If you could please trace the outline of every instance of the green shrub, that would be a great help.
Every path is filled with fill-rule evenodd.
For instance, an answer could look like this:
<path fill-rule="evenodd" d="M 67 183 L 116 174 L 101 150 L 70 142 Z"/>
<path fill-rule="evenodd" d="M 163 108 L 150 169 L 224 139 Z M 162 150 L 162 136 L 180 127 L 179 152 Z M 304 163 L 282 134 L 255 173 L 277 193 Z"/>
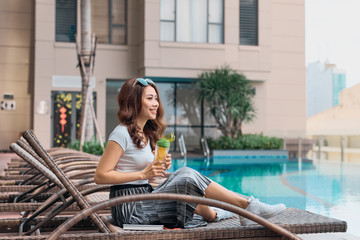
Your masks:
<path fill-rule="evenodd" d="M 245 134 L 236 138 L 232 138 L 225 136 L 220 137 L 217 139 L 208 138 L 207 141 L 210 149 L 227 150 L 225 149 L 232 150 L 250 150 L 263 149 L 261 150 L 270 149 L 283 149 L 283 139 L 274 137 L 263 136 L 261 133 L 260 135 L 254 134 Z"/>
<path fill-rule="evenodd" d="M 104 144 L 104 149 L 102 148 L 100 143 L 95 139 L 92 139 L 94 140 L 84 142 L 83 147 L 83 152 L 84 152 L 96 155 L 102 155 L 104 150 L 106 146 L 106 141 Z M 78 140 L 73 141 L 75 142 L 70 143 L 67 147 L 71 149 L 79 150 L 80 148 L 80 141 Z"/>

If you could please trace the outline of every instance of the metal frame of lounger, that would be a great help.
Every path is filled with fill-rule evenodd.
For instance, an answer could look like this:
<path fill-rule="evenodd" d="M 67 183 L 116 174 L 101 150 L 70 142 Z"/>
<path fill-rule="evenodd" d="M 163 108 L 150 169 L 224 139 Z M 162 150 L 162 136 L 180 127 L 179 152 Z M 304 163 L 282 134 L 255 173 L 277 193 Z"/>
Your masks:
<path fill-rule="evenodd" d="M 67 190 L 69 193 L 75 200 L 81 209 L 84 209 L 90 207 L 89 203 L 85 199 L 83 195 L 82 196 L 80 192 L 69 179 L 62 170 L 61 170 L 42 146 L 34 134 L 30 131 L 24 131 L 23 136 L 38 155 L 44 160 L 49 168 Z M 92 222 L 98 227 L 101 232 L 109 233 L 110 231 L 108 228 L 96 213 L 89 215 Z"/>
<path fill-rule="evenodd" d="M 24 143 L 25 140 L 18 141 L 18 145 L 21 145 L 23 149 L 32 155 L 34 159 L 30 161 L 30 159 L 24 157 L 21 153 L 20 147 L 15 144 L 9 148 L 16 148 L 18 151 L 18 155 L 35 169 L 39 172 L 46 171 L 47 167 L 41 163 L 45 163 L 31 148 L 27 143 Z M 34 211 L 38 209 L 43 203 L 32 203 L 16 204 L 12 204 L 0 203 L 0 211 L 2 212 L 7 211 L 5 212 L 17 211 L 15 212 L 26 211 Z M 81 191 L 90 187 L 94 187 L 96 186 L 89 184 L 93 182 L 93 177 L 91 177 L 91 180 L 81 181 L 75 184 Z M 71 174 L 67 175 L 70 179 L 74 176 L 79 175 L 83 175 L 89 173 L 93 173 L 93 170 L 88 170 L 84 171 Z M 53 192 L 49 194 L 45 195 L 46 199 L 52 196 L 56 196 Z M 61 188 L 57 187 L 56 186 L 57 192 L 64 194 L 63 191 L 58 190 Z M 16 190 L 20 187 L 25 187 L 23 186 L 13 186 Z M 41 169 L 37 169 L 39 165 L 43 166 L 43 170 Z M 7 190 L 8 186 L 4 188 Z M 52 184 L 55 185 L 57 184 Z"/>
<path fill-rule="evenodd" d="M 22 234 L 25 226 L 33 221 L 37 217 L 41 214 L 46 211 L 51 207 L 53 207 L 50 212 L 46 215 L 44 219 L 38 222 L 35 227 L 25 233 L 30 234 L 40 227 L 48 222 L 55 216 L 66 209 L 74 203 L 74 199 L 70 198 L 65 198 L 62 196 L 66 193 L 66 189 L 62 189 L 62 190 L 52 196 L 47 200 L 43 203 L 39 203 L 38 205 L 31 204 L 31 210 L 36 209 L 36 210 L 31 216 L 21 223 L 19 230 L 19 233 Z M 53 184 L 58 186 L 59 188 L 63 188 L 63 185 L 59 179 L 50 170 L 35 159 L 30 153 L 23 149 L 17 144 L 12 144 L 10 147 L 13 151 L 36 168 L 40 172 L 50 180 Z M 84 196 L 95 192 L 104 190 L 109 189 L 109 186 L 95 186 L 92 188 L 87 188 L 80 193 Z M 75 183 L 74 186 L 76 187 L 93 182 L 93 178 L 85 180 Z M 8 206 L 13 206 L 19 209 L 19 204 L 16 203 L 12 204 L 8 204 Z M 58 200 L 58 199 L 62 199 L 62 204 L 58 204 L 54 206 Z M 28 210 L 30 210 L 29 204 L 25 203 L 24 206 Z"/>
<path fill-rule="evenodd" d="M 31 199 L 39 200 L 40 199 L 35 197 L 39 196 L 43 192 L 49 191 L 55 185 L 50 185 L 43 182 L 47 179 L 42 178 L 42 174 L 37 174 L 30 183 L 37 184 L 39 185 L 22 185 L 21 189 L 18 185 L 10 186 L 12 185 L 0 186 L 0 190 L 8 192 L 8 191 L 13 192 L 20 191 L 19 196 L 15 197 L 15 194 L 10 196 L 9 195 L 5 196 L 4 195 L 0 196 L 1 200 L 4 201 L 8 197 L 10 202 L 23 202 L 27 201 Z M 79 156 L 75 156 L 71 159 L 67 158 L 65 161 L 61 161 L 59 165 L 65 173 L 67 173 L 70 179 L 76 178 L 92 177 L 95 171 L 98 161 L 88 161 L 88 159 L 84 159 L 83 157 L 77 158 Z M 18 145 L 19 145 L 27 151 L 42 164 L 46 166 L 45 162 L 38 156 L 34 152 L 24 139 L 17 140 Z M 38 191 L 37 194 L 35 195 L 31 195 L 33 191 Z M 84 171 L 84 169 L 92 169 L 89 171 Z M 43 189 L 39 192 L 38 189 L 43 187 Z M 86 174 L 90 174 L 92 175 L 83 176 Z M 37 182 L 33 181 L 36 177 Z M 23 199 L 24 196 L 28 196 L 27 198 Z M 32 169 L 37 170 L 32 166 L 31 166 Z M 45 189 L 43 186 L 48 186 Z M 49 196 L 48 193 L 45 198 Z M 39 198 L 44 199 L 44 197 Z"/>
<path fill-rule="evenodd" d="M 72 155 L 68 154 L 66 156 L 60 157 L 53 160 L 65 171 L 69 171 L 71 170 L 66 170 L 66 168 L 71 168 L 72 166 L 79 165 L 86 162 L 89 166 L 88 167 L 92 166 L 92 167 L 96 166 L 99 160 L 99 157 L 97 156 L 90 157 L 89 154 L 84 155 L 79 153 L 72 153 Z M 24 162 L 25 163 L 20 166 L 22 167 L 17 166 L 9 167 L 5 169 L 8 173 L 4 176 L 2 176 L 1 181 L 4 182 L 6 178 L 11 179 L 16 179 L 20 182 L 21 178 L 22 179 L 26 182 L 26 181 L 29 176 L 33 176 L 35 172 L 33 168 Z M 17 143 L 24 148 L 29 147 L 25 141 L 21 139 L 19 139 Z M 27 184 L 29 183 L 19 183 L 22 184 Z M 25 171 L 21 171 L 22 168 Z M 42 162 L 41 160 L 38 161 Z M 4 185 L 4 183 L 1 184 Z"/>
<path fill-rule="evenodd" d="M 101 157 L 90 154 L 70 149 L 60 149 L 60 148 L 55 151 L 52 152 L 52 154 L 49 154 L 58 165 L 63 164 L 68 164 L 70 167 L 70 163 L 77 164 L 77 162 L 82 161 L 88 161 L 93 163 L 94 164 L 98 162 L 100 158 Z M 8 171 L 19 170 L 24 167 L 25 171 L 26 172 L 18 172 L 18 174 L 26 174 L 29 168 L 32 170 L 33 168 L 30 166 L 20 158 L 21 159 L 16 159 L 17 161 L 14 166 L 12 163 L 7 169 Z M 30 147 L 26 141 L 22 136 L 18 141 L 17 143 L 24 148 Z M 36 157 L 42 164 L 44 164 L 43 160 L 40 159 Z M 76 160 L 76 162 L 73 161 Z"/>
<path fill-rule="evenodd" d="M 52 188 L 56 185 L 50 182 L 49 183 L 48 177 L 43 178 L 39 178 L 39 179 L 43 179 L 38 186 L 32 187 L 34 186 L 29 186 L 29 188 L 25 192 L 21 193 L 20 192 L 18 196 L 16 196 L 12 202 L 24 202 L 28 201 L 32 199 L 36 199 L 37 196 L 52 189 Z M 85 176 L 87 177 L 92 176 L 95 170 L 94 165 L 91 169 L 90 167 L 91 170 L 83 170 L 89 168 L 86 166 L 82 170 L 79 165 L 75 165 L 77 166 L 67 168 L 67 169 L 68 170 L 63 172 L 68 172 L 68 177 L 72 179 L 78 176 L 84 177 Z M 45 163 L 42 159 L 38 157 L 34 151 L 28 146 L 20 143 L 22 143 L 23 142 L 19 141 L 18 140 L 18 145 L 20 146 L 35 158 L 39 163 L 40 164 L 46 167 Z M 32 165 L 32 168 L 37 170 L 38 173 L 42 170 L 36 169 L 36 165 Z M 70 172 L 74 170 L 79 170 L 81 169 L 81 173 L 80 171 L 73 173 L 69 173 Z M 34 192 L 37 191 L 36 194 L 33 194 L 29 196 L 29 194 Z M 19 186 L 14 186 L 15 190 L 19 188 Z M 10 186 L 4 187 L 8 189 L 12 186 Z M 42 174 L 38 174 L 37 175 L 41 176 L 45 176 Z M 23 190 L 27 189 L 25 188 L 27 187 L 23 186 Z M 36 164 L 33 162 L 31 163 L 27 162 L 30 164 Z M 11 190 L 14 191 L 14 189 Z M 87 175 L 90 174 L 92 175 Z"/>
<path fill-rule="evenodd" d="M 74 158 L 82 158 L 97 161 L 99 161 L 99 156 L 89 156 L 89 154 L 84 154 L 86 155 L 81 154 L 81 152 L 70 152 L 65 155 L 61 156 L 55 156 L 53 160 L 56 162 L 60 162 L 64 161 L 64 162 L 70 159 L 70 161 Z M 8 162 L 7 165 L 10 169 L 15 168 L 25 168 L 29 166 L 21 159 L 16 158 L 17 161 L 15 162 Z"/>

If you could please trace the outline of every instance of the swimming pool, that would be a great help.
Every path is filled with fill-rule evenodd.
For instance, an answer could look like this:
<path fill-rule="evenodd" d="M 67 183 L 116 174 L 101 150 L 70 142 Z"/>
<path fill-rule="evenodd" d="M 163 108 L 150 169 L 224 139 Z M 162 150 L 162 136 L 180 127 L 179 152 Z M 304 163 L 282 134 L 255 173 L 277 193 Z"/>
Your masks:
<path fill-rule="evenodd" d="M 360 237 L 360 228 L 356 227 L 360 224 L 360 164 L 356 163 L 345 163 L 329 161 L 302 161 L 299 165 L 298 161 L 290 161 L 286 159 L 245 159 L 227 158 L 222 157 L 208 159 L 194 158 L 185 160 L 183 159 L 174 160 L 172 168 L 173 171 L 183 166 L 187 166 L 195 169 L 227 188 L 233 191 L 247 195 L 252 195 L 264 202 L 272 204 L 283 202 L 289 207 L 294 207 L 331 217 L 347 221 L 348 225 L 347 232 Z"/>

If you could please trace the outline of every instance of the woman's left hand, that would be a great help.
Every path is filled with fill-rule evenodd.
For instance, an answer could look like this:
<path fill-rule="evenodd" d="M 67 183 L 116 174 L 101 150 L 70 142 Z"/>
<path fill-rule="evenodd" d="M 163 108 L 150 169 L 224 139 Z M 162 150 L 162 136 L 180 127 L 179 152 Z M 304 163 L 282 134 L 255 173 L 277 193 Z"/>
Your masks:
<path fill-rule="evenodd" d="M 167 170 L 170 169 L 171 165 L 172 161 L 171 163 L 172 159 L 171 161 L 171 154 L 166 154 L 165 159 L 165 167 Z"/>

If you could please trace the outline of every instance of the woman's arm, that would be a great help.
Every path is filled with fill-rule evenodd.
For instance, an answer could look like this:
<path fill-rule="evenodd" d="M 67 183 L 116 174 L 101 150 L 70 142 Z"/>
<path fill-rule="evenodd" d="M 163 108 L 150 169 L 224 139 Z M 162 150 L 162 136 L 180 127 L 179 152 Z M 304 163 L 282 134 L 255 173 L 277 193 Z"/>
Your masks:
<path fill-rule="evenodd" d="M 130 172 L 119 172 L 114 169 L 119 159 L 124 152 L 120 145 L 113 141 L 109 141 L 100 160 L 95 173 L 94 179 L 96 184 L 122 184 L 128 182 L 139 180 L 149 179 L 158 176 L 164 176 L 165 172 L 165 168 L 161 166 L 156 166 L 152 163 L 150 164 L 144 169 L 140 171 Z"/>

